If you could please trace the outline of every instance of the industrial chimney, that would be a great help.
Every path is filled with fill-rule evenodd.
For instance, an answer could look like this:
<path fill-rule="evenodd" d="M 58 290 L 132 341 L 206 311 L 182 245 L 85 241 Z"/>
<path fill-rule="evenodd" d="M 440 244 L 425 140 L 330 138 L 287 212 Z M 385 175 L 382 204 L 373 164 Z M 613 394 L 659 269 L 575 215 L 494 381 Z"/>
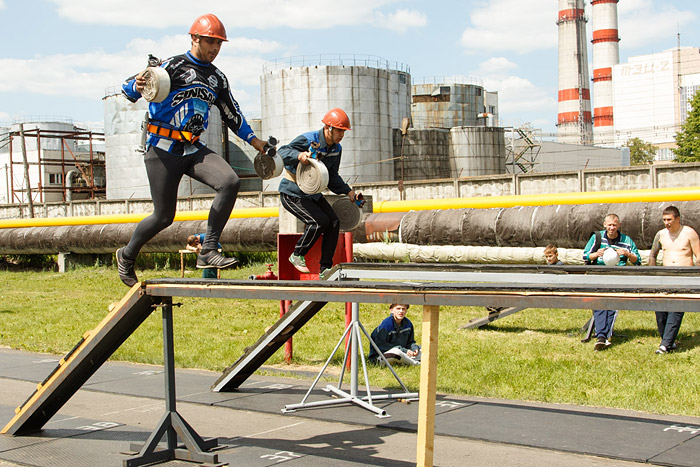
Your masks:
<path fill-rule="evenodd" d="M 619 43 L 617 7 L 618 0 L 592 0 L 593 44 L 593 69 L 594 123 L 594 144 L 606 146 L 614 144 L 612 70 L 613 66 L 619 63 Z"/>
<path fill-rule="evenodd" d="M 589 79 L 587 55 L 586 20 L 584 13 L 584 0 L 558 0 L 559 8 L 558 20 L 559 50 L 558 133 L 558 142 L 573 144 L 592 144 L 592 126 Z"/>

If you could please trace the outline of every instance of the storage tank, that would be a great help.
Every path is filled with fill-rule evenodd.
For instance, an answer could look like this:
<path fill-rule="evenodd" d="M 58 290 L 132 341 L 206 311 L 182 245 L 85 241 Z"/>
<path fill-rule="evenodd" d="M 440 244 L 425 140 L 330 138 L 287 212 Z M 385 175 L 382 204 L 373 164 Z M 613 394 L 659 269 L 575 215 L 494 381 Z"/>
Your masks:
<path fill-rule="evenodd" d="M 451 141 L 450 150 L 450 156 L 453 164 L 452 171 L 452 177 L 463 177 L 501 174 L 505 173 L 505 161 L 506 155 L 504 129 L 500 127 L 455 127 L 450 130 Z"/>
<path fill-rule="evenodd" d="M 150 198 L 150 190 L 143 159 L 143 154 L 137 150 L 141 143 L 141 125 L 148 110 L 148 102 L 144 99 L 139 99 L 136 103 L 132 103 L 123 96 L 120 88 L 108 88 L 104 100 L 105 156 L 107 187 L 107 199 Z M 202 134 L 201 139 L 208 147 L 218 154 L 222 154 L 222 124 L 218 108 L 212 107 L 209 117 L 209 128 Z M 185 197 L 198 194 L 210 194 L 215 192 L 205 185 L 185 175 L 179 185 L 178 197 Z"/>
<path fill-rule="evenodd" d="M 336 107 L 342 108 L 350 118 L 352 130 L 346 133 L 342 142 L 343 152 L 340 174 L 351 186 L 355 181 L 370 182 L 392 180 L 394 175 L 392 127 L 399 127 L 403 118 L 410 118 L 410 77 L 407 65 L 391 63 L 378 57 L 334 55 L 330 56 L 296 57 L 266 63 L 261 80 L 262 136 L 274 135 L 283 146 L 302 133 L 322 129 L 321 120 L 327 111 Z M 277 191 L 280 178 L 263 181 L 263 191 Z"/>
<path fill-rule="evenodd" d="M 468 126 L 476 126 L 485 123 L 479 117 L 488 111 L 485 104 L 485 91 L 479 78 L 469 77 L 435 78 L 425 78 L 412 85 L 412 114 L 414 128 L 440 128 L 449 129 L 453 127 Z"/>
<path fill-rule="evenodd" d="M 404 136 L 400 129 L 393 129 L 394 139 L 395 179 L 404 181 L 438 179 L 451 177 L 450 149 L 450 131 L 446 129 L 421 129 L 409 128 Z"/>

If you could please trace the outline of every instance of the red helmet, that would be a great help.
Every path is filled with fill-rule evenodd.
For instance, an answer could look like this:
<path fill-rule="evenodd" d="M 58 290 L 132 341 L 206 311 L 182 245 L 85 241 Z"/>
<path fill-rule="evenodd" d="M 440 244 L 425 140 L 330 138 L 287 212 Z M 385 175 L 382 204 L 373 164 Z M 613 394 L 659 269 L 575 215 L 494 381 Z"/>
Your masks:
<path fill-rule="evenodd" d="M 213 14 L 206 14 L 197 18 L 192 25 L 189 32 L 190 35 L 195 35 L 216 38 L 225 41 L 227 41 L 226 31 L 222 22 Z"/>
<path fill-rule="evenodd" d="M 344 130 L 351 130 L 350 121 L 346 113 L 342 109 L 338 108 L 334 108 L 329 111 L 325 114 L 321 122 L 334 128 L 338 128 Z"/>

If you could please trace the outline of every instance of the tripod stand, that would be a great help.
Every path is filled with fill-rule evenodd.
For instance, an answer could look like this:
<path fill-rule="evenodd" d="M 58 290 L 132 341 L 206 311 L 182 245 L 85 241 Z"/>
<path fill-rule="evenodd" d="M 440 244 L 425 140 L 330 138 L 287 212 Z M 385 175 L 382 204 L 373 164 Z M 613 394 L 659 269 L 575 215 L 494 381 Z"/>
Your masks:
<path fill-rule="evenodd" d="M 409 392 L 393 368 L 373 341 L 359 319 L 359 303 L 352 303 L 351 321 L 346 328 L 343 334 L 311 386 L 300 403 L 286 405 L 282 411 L 286 413 L 306 408 L 329 406 L 347 403 L 352 403 L 372 412 L 379 418 L 389 417 L 385 410 L 375 406 L 373 401 L 392 399 L 418 399 L 418 392 Z M 379 355 L 381 360 L 390 370 L 403 389 L 404 393 L 379 395 L 372 396 L 370 388 L 365 358 L 361 341 L 361 331 L 365 336 L 371 345 Z M 330 384 L 323 389 L 338 397 L 336 399 L 312 402 L 306 402 L 310 394 L 322 376 L 339 347 L 345 340 L 350 333 L 351 345 L 346 348 L 340 376 L 337 387 Z M 362 362 L 366 391 L 367 395 L 363 397 L 358 396 L 358 359 Z M 343 391 L 341 387 L 348 358 L 350 358 L 350 392 Z"/>

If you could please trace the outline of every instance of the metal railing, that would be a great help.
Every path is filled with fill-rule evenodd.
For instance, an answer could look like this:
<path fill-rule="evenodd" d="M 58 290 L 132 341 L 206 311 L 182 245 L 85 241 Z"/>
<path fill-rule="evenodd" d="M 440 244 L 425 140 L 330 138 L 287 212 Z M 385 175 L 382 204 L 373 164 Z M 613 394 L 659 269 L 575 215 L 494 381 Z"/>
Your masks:
<path fill-rule="evenodd" d="M 281 58 L 272 60 L 263 64 L 263 72 L 266 73 L 286 68 L 295 67 L 324 66 L 362 66 L 381 69 L 401 71 L 401 72 L 410 73 L 410 67 L 406 64 L 398 62 L 393 62 L 377 56 L 357 54 L 345 54 L 340 53 L 332 54 L 305 55 Z"/>

